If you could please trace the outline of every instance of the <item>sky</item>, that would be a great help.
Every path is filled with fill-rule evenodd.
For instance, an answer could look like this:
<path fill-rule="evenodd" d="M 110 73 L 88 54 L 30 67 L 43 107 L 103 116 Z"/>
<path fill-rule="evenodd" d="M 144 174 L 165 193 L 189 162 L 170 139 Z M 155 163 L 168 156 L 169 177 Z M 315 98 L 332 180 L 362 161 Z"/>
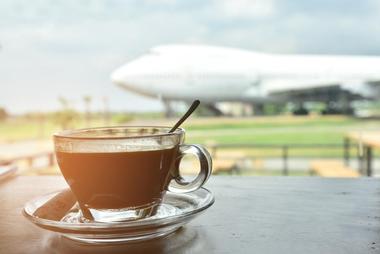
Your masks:
<path fill-rule="evenodd" d="M 51 111 L 60 109 L 59 97 L 65 97 L 76 110 L 84 110 L 83 96 L 91 96 L 93 110 L 103 109 L 103 97 L 108 99 L 110 109 L 116 111 L 160 111 L 163 107 L 158 100 L 145 98 L 122 90 L 111 83 L 110 74 L 114 69 L 146 52 L 149 48 L 159 45 L 184 43 L 233 47 L 273 53 L 380 55 L 380 1 L 376 0 L 238 0 L 196 0 L 190 1 L 168 0 L 53 0 L 0 0 L 0 107 L 5 107 L 10 113 L 41 112 Z"/>

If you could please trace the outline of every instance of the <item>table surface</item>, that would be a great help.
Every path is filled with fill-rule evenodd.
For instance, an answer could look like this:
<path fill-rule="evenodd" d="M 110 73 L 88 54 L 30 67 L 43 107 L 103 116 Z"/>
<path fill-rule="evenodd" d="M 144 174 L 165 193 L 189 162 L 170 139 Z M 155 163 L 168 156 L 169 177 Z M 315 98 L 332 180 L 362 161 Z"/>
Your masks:
<path fill-rule="evenodd" d="M 35 226 L 21 215 L 21 210 L 25 202 L 39 195 L 66 187 L 63 177 L 55 176 L 19 176 L 0 183 L 0 199 L 1 203 L 0 218 L 0 253 L 111 253 L 293 253 L 335 253 L 380 253 L 380 180 L 372 178 L 348 179 L 330 179 L 299 177 L 259 177 L 213 176 L 205 186 L 214 193 L 216 200 L 215 204 L 203 214 L 175 233 L 160 239 L 139 243 L 109 246 L 90 246 L 77 243 Z"/>

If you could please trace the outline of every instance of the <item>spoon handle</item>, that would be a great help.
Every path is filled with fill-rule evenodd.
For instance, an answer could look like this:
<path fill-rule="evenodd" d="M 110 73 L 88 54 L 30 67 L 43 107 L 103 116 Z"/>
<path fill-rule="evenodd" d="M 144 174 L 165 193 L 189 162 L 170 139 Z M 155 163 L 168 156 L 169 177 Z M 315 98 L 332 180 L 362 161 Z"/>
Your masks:
<path fill-rule="evenodd" d="M 195 109 L 199 106 L 200 102 L 199 100 L 195 100 L 192 104 L 188 110 L 178 121 L 172 128 L 169 132 L 170 133 L 174 132 L 188 117 L 192 114 Z"/>

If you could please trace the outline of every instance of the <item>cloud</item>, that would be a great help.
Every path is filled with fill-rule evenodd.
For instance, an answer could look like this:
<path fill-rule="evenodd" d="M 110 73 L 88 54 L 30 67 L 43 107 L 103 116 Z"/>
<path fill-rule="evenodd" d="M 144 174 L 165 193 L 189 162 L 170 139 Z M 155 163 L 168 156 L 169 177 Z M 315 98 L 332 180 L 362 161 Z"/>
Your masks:
<path fill-rule="evenodd" d="M 60 105 L 55 101 L 59 95 L 81 99 L 83 94 L 93 95 L 94 99 L 107 95 L 111 100 L 112 109 L 156 109 L 161 104 L 156 101 L 129 94 L 112 85 L 109 79 L 110 72 L 125 62 L 134 58 L 156 45 L 171 43 L 196 43 L 235 47 L 259 51 L 278 53 L 351 54 L 365 54 L 380 55 L 380 5 L 378 0 L 364 0 L 359 2 L 354 0 L 338 1 L 321 0 L 317 1 L 235 0 L 196 0 L 190 1 L 168 0 L 151 1 L 129 0 L 96 0 L 88 1 L 66 0 L 49 1 L 3 0 L 0 4 L 0 43 L 3 47 L 0 51 L 0 87 L 6 87 L 0 94 L 0 102 L 10 106 L 14 112 L 21 112 L 29 109 L 36 110 L 54 109 Z"/>
<path fill-rule="evenodd" d="M 228 17 L 237 18 L 260 18 L 273 16 L 275 13 L 275 4 L 274 0 L 215 0 L 214 3 L 222 12 L 222 13 Z"/>

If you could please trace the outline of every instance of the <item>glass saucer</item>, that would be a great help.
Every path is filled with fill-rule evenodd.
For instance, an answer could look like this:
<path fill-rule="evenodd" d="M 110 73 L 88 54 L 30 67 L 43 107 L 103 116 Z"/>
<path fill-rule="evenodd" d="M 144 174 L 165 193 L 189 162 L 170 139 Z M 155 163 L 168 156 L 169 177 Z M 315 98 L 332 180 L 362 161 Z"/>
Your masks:
<path fill-rule="evenodd" d="M 26 203 L 23 210 L 24 216 L 39 227 L 55 232 L 57 232 L 70 239 L 86 243 L 117 243 L 147 240 L 167 235 L 175 231 L 211 206 L 214 202 L 214 198 L 210 191 L 204 188 L 201 188 L 193 192 L 178 194 L 167 192 L 162 203 L 159 207 L 156 215 L 143 219 L 131 221 L 106 223 L 98 222 L 82 222 L 80 212 L 76 207 L 71 210 L 60 220 L 53 220 L 35 216 L 34 212 L 52 198 L 60 192 L 54 192 L 37 198 Z"/>

